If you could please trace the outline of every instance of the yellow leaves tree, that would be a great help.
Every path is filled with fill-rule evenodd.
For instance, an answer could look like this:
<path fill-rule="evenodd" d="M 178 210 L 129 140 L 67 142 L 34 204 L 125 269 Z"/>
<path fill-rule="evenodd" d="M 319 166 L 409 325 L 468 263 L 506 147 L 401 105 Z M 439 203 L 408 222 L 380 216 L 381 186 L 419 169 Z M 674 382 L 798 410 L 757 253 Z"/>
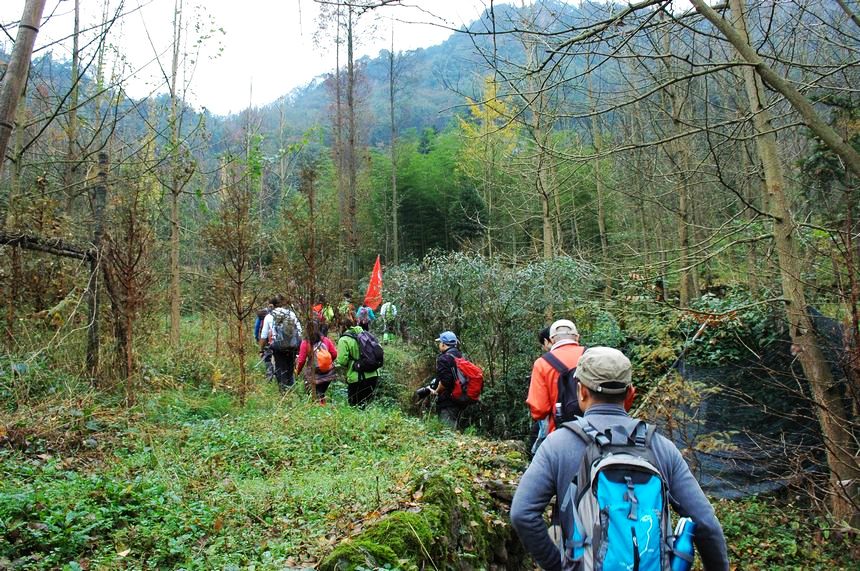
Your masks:
<path fill-rule="evenodd" d="M 511 173 L 506 167 L 517 150 L 519 139 L 519 127 L 513 122 L 510 107 L 498 96 L 497 85 L 491 77 L 484 80 L 483 98 L 480 102 L 467 97 L 469 115 L 468 119 L 458 118 L 459 126 L 464 139 L 462 154 L 458 166 L 460 172 L 478 188 L 487 212 L 484 247 L 485 253 L 491 258 L 498 249 L 498 243 L 505 228 L 510 228 L 512 197 L 509 192 L 512 188 Z"/>

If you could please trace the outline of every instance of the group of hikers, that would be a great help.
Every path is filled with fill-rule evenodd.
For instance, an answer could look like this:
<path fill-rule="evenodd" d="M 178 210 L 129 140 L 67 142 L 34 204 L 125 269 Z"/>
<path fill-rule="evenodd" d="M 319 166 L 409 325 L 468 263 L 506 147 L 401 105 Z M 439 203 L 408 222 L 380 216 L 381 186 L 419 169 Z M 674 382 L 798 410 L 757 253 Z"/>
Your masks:
<path fill-rule="evenodd" d="M 631 363 L 621 351 L 608 347 L 582 346 L 576 324 L 561 318 L 539 332 L 538 339 L 544 352 L 533 364 L 526 401 L 534 426 L 530 444 L 532 459 L 516 490 L 511 507 L 511 522 L 526 549 L 544 570 L 624 569 L 685 571 L 692 568 L 694 545 L 706 571 L 729 569 L 725 537 L 714 510 L 675 444 L 644 422 L 628 415 L 636 394 Z M 271 375 L 283 392 L 294 385 L 296 375 L 305 372 L 305 386 L 322 404 L 337 367 L 343 368 L 350 406 L 364 406 L 375 398 L 384 351 L 369 329 L 377 314 L 365 305 L 355 309 L 347 296 L 336 312 L 320 298 L 304 328 L 282 295 L 275 295 L 260 316 L 255 335 Z M 464 358 L 457 334 L 444 330 L 437 338 L 436 377 L 415 393 L 420 397 L 434 396 L 439 420 L 456 429 L 464 411 L 479 399 L 483 383 L 482 370 Z M 341 329 L 336 345 L 327 335 L 332 322 Z M 681 517 L 677 528 L 671 527 L 670 505 Z M 555 497 L 549 529 L 543 515 Z M 393 305 L 381 309 L 391 317 Z"/>
<path fill-rule="evenodd" d="M 729 569 L 726 541 L 715 512 L 676 445 L 642 421 L 628 415 L 635 396 L 631 362 L 621 351 L 608 347 L 584 347 L 574 322 L 561 318 L 537 334 L 544 353 L 534 362 L 526 402 L 535 425 L 531 441 L 533 458 L 520 481 L 511 503 L 511 522 L 526 549 L 544 570 L 621 570 L 644 569 L 684 571 L 692 568 L 695 547 L 706 571 Z M 555 501 L 549 529 L 543 515 L 554 497 Z M 678 527 L 671 528 L 670 506 L 681 516 Z"/>
<path fill-rule="evenodd" d="M 729 567 L 725 537 L 714 510 L 675 444 L 644 422 L 628 415 L 636 394 L 630 360 L 617 348 L 582 346 L 576 325 L 569 319 L 560 319 L 540 331 L 537 338 L 544 352 L 533 364 L 526 402 L 535 427 L 530 444 L 533 457 L 516 490 L 511 507 L 511 522 L 526 549 L 544 570 L 621 570 L 688 571 L 693 567 L 695 545 L 706 571 L 727 571 Z M 464 409 L 475 400 L 460 383 L 471 383 L 470 363 L 464 359 L 455 333 L 446 330 L 437 339 L 436 378 L 428 389 L 437 396 L 437 410 L 442 421 L 455 427 Z M 543 516 L 552 499 L 556 498 L 549 529 Z M 681 516 L 676 528 L 671 525 L 670 506 Z"/>
<path fill-rule="evenodd" d="M 286 296 L 282 294 L 273 295 L 266 306 L 258 311 L 254 331 L 255 340 L 259 346 L 261 360 L 266 366 L 266 377 L 275 380 L 282 394 L 293 387 L 297 376 L 304 372 L 304 385 L 309 394 L 314 394 L 320 404 L 326 404 L 326 393 L 331 383 L 336 377 L 336 367 L 342 368 L 347 383 L 348 401 L 351 406 L 365 406 L 374 399 L 384 352 L 370 330 L 371 324 L 377 317 L 373 309 L 365 304 L 355 309 L 348 291 L 337 310 L 328 305 L 323 295 L 311 309 L 311 316 L 304 325 L 291 307 Z M 340 328 L 337 345 L 328 336 L 332 323 Z M 396 309 L 392 303 L 382 308 L 388 317 L 396 316 Z"/>

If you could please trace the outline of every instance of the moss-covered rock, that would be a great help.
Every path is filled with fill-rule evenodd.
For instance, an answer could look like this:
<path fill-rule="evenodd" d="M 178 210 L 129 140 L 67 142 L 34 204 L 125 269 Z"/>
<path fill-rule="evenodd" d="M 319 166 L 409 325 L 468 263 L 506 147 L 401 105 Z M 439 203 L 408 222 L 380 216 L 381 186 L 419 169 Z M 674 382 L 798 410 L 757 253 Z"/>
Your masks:
<path fill-rule="evenodd" d="M 395 568 L 400 568 L 397 555 L 391 548 L 376 541 L 359 538 L 340 543 L 321 565 L 319 569 L 331 571 L 350 571 L 360 567 L 372 569 L 381 568 L 386 565 Z"/>
<path fill-rule="evenodd" d="M 349 571 L 359 568 L 375 568 L 420 569 L 429 568 L 455 570 L 464 570 L 518 568 L 523 556 L 522 550 L 508 523 L 507 516 L 500 513 L 489 495 L 478 486 L 464 485 L 471 480 L 438 474 L 424 474 L 413 483 L 413 497 L 419 501 L 418 508 L 392 513 L 371 525 L 359 535 L 342 543 L 320 564 L 322 571 Z"/>

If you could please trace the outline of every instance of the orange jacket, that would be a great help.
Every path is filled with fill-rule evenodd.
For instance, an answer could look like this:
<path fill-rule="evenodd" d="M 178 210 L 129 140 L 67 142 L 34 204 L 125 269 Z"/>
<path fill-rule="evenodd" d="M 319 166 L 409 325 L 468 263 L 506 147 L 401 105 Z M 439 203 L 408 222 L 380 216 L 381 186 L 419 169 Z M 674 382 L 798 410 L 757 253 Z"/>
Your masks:
<path fill-rule="evenodd" d="M 558 382 L 559 374 L 544 358 L 538 358 L 534 363 L 526 402 L 529 407 L 533 420 L 540 420 L 549 417 L 549 432 L 555 430 L 554 411 L 558 396 Z M 570 368 L 576 367 L 585 348 L 577 343 L 568 341 L 554 347 L 551 351 L 564 365 Z"/>

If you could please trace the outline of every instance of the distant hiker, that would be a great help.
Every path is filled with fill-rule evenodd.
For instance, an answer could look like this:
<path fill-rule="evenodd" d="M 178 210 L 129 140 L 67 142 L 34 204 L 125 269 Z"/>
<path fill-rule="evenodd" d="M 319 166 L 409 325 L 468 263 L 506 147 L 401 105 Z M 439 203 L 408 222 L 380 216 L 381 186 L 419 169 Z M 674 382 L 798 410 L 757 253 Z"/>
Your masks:
<path fill-rule="evenodd" d="M 336 377 L 335 360 L 338 354 L 337 349 L 332 341 L 321 333 L 321 324 L 313 318 L 307 324 L 307 337 L 301 341 L 295 373 L 300 374 L 307 363 L 305 374 L 305 386 L 309 394 L 313 394 L 315 386 L 316 396 L 320 404 L 326 404 L 325 394 L 330 384 Z"/>
<path fill-rule="evenodd" d="M 463 356 L 459 348 L 459 340 L 452 331 L 444 331 L 435 340 L 439 354 L 436 359 L 436 375 L 434 384 L 436 388 L 432 392 L 437 395 L 436 406 L 438 417 L 444 423 L 453 428 L 457 428 L 462 412 L 469 403 L 459 402 L 453 396 L 455 385 L 457 381 L 455 359 Z"/>
<path fill-rule="evenodd" d="M 257 312 L 254 328 L 254 335 L 255 343 L 262 346 L 260 342 L 263 323 L 267 315 L 270 314 L 273 307 L 270 302 L 264 307 L 260 308 Z M 266 380 L 270 380 L 274 378 L 274 367 L 271 350 L 267 348 L 261 348 L 260 353 L 260 357 L 265 366 L 265 371 Z"/>
<path fill-rule="evenodd" d="M 331 324 L 334 320 L 334 311 L 332 307 L 326 304 L 326 300 L 325 295 L 320 294 L 317 299 L 317 303 L 312 307 L 313 317 L 320 324 L 320 332 L 323 336 L 327 336 Z"/>
<path fill-rule="evenodd" d="M 620 351 L 606 347 L 593 347 L 584 352 L 576 370 L 578 399 L 585 413 L 582 418 L 565 424 L 547 437 L 521 479 L 513 499 L 510 515 L 513 526 L 527 550 L 541 568 L 552 571 L 571 569 L 670 569 L 672 531 L 668 505 L 694 522 L 694 542 L 706 571 L 727 571 L 729 567 L 725 537 L 713 509 L 676 446 L 643 422 L 628 416 L 625 410 L 635 395 L 630 362 Z M 544 519 L 545 507 L 556 496 L 562 535 L 562 546 L 557 546 L 550 537 Z"/>
<path fill-rule="evenodd" d="M 530 456 L 533 456 L 539 446 L 548 434 L 549 420 L 546 418 L 538 420 L 533 420 L 528 442 L 527 446 Z M 541 349 L 545 352 L 550 351 L 552 344 L 550 337 L 550 327 L 548 326 L 540 330 L 537 337 Z"/>
<path fill-rule="evenodd" d="M 355 308 L 351 298 L 351 292 L 344 292 L 344 297 L 338 306 L 337 311 L 337 321 L 338 329 L 341 334 L 351 327 L 355 326 Z"/>
<path fill-rule="evenodd" d="M 269 314 L 271 307 L 269 304 L 269 306 L 263 307 L 257 310 L 255 322 L 254 327 L 254 337 L 255 343 L 259 344 L 260 334 L 265 317 Z"/>
<path fill-rule="evenodd" d="M 575 325 L 571 320 L 562 319 L 556 321 L 550 326 L 549 339 L 552 344 L 549 350 L 541 357 L 534 362 L 526 403 L 528 404 L 532 418 L 536 421 L 547 420 L 547 433 L 552 432 L 561 421 L 571 420 L 582 413 L 578 406 L 573 373 L 585 348 L 578 344 L 579 335 Z"/>
<path fill-rule="evenodd" d="M 297 353 L 301 342 L 302 328 L 295 314 L 291 309 L 284 307 L 287 299 L 282 295 L 276 295 L 271 301 L 273 308 L 270 314 L 265 317 L 261 331 L 260 342 L 261 349 L 271 349 L 274 363 L 274 373 L 281 391 L 285 391 L 294 384 L 294 369 Z"/>
<path fill-rule="evenodd" d="M 379 377 L 379 370 L 383 364 L 383 350 L 374 336 L 360 326 L 356 325 L 346 330 L 338 340 L 336 365 L 345 368 L 345 379 L 347 383 L 348 395 L 348 401 L 351 406 L 365 406 L 374 399 Z"/>
<path fill-rule="evenodd" d="M 376 320 L 376 316 L 372 308 L 366 305 L 361 305 L 355 313 L 356 319 L 356 324 L 366 331 L 370 330 L 371 323 Z"/>
<path fill-rule="evenodd" d="M 383 344 L 389 341 L 394 337 L 396 330 L 397 306 L 390 302 L 386 302 L 381 305 L 380 312 L 383 324 Z"/>

